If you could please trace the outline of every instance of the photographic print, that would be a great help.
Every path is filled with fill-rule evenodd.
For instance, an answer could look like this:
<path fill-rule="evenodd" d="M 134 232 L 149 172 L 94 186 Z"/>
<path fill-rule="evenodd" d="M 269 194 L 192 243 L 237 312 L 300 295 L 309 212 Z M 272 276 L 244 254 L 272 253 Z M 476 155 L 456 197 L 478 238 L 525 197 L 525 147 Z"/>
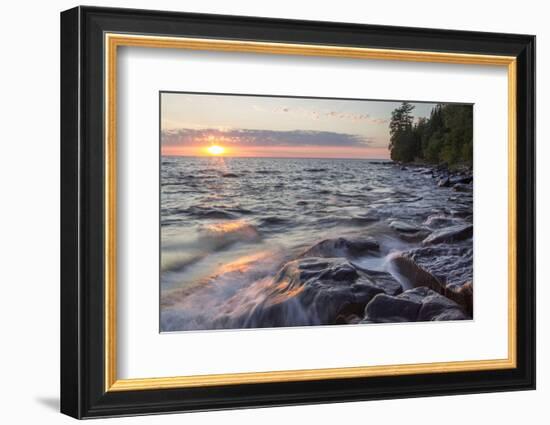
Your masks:
<path fill-rule="evenodd" d="M 61 13 L 61 187 L 61 341 L 60 412 L 79 419 L 87 418 L 358 401 L 535 389 L 536 364 L 535 99 L 535 39 L 533 35 L 387 26 L 80 6 Z"/>
<path fill-rule="evenodd" d="M 315 98 L 174 92 L 160 92 L 160 263 L 160 332 L 329 325 L 365 325 L 385 323 L 468 320 L 473 319 L 473 106 L 469 104 L 383 100 Z"/>

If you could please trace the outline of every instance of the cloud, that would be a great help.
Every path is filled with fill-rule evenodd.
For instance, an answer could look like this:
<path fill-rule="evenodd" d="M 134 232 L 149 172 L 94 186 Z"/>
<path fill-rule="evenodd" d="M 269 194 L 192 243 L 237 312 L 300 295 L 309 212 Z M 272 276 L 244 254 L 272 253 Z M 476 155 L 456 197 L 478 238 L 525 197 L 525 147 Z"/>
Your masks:
<path fill-rule="evenodd" d="M 162 132 L 162 146 L 201 146 L 216 143 L 229 147 L 233 146 L 247 146 L 251 147 L 272 146 L 343 146 L 368 147 L 374 140 L 370 138 L 352 134 L 323 131 L 309 131 L 301 130 L 285 131 L 242 129 L 200 129 L 182 128 L 184 129 L 166 130 Z"/>
<path fill-rule="evenodd" d="M 384 124 L 388 123 L 388 119 L 377 118 L 373 117 L 369 114 L 363 113 L 365 114 L 357 113 L 345 112 L 333 111 L 329 111 L 324 114 L 329 117 L 334 118 L 352 121 L 356 122 L 363 121 L 374 124 Z"/>
<path fill-rule="evenodd" d="M 334 110 L 326 110 L 322 111 L 312 110 L 305 108 L 296 108 L 283 107 L 275 110 L 276 112 L 300 114 L 306 117 L 310 117 L 311 119 L 316 120 L 323 118 L 337 119 L 355 122 L 365 122 L 378 125 L 388 124 L 388 119 L 372 117 L 370 114 L 364 113 L 345 112 Z"/>

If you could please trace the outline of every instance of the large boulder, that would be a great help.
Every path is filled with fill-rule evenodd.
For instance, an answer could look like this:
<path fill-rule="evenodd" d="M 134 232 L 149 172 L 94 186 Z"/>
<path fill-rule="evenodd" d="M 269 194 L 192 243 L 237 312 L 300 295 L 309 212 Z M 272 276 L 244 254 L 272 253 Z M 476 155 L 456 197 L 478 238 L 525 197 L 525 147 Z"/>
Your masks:
<path fill-rule="evenodd" d="M 419 287 L 404 292 L 396 296 L 385 294 L 378 294 L 366 305 L 365 312 L 364 323 L 380 323 L 403 322 L 428 321 L 455 320 L 466 320 L 471 318 L 458 304 L 426 287 Z"/>
<path fill-rule="evenodd" d="M 421 304 L 420 302 L 402 297 L 397 296 L 397 297 L 384 294 L 378 294 L 367 305 L 365 311 L 365 319 L 375 322 L 405 322 L 416 321 Z"/>
<path fill-rule="evenodd" d="M 401 255 L 413 261 L 418 266 L 431 274 L 446 286 L 451 285 L 461 285 L 473 279 L 473 248 L 471 243 L 465 242 L 466 243 L 428 245 L 416 247 L 402 253 Z"/>
<path fill-rule="evenodd" d="M 454 320 L 460 320 L 467 319 L 469 318 L 458 304 L 446 297 L 434 292 L 427 295 L 422 301 L 422 305 L 418 313 L 417 321 L 446 320 L 452 320 L 450 317 L 456 318 Z"/>
<path fill-rule="evenodd" d="M 271 284 L 264 288 L 260 297 L 262 301 L 258 303 L 246 314 L 236 319 L 236 324 L 242 327 L 265 327 L 323 325 L 356 322 L 356 316 L 362 317 L 366 304 L 378 294 L 398 295 L 402 290 L 400 284 L 388 273 L 372 271 L 359 268 L 344 258 L 303 258 L 286 263 L 278 273 Z"/>
<path fill-rule="evenodd" d="M 342 257 L 351 258 L 364 255 L 369 253 L 373 253 L 379 251 L 379 244 L 373 237 L 360 237 L 348 239 L 341 237 L 338 238 L 327 239 L 320 242 L 309 248 L 299 256 L 300 258 L 311 257 L 329 258 L 338 257 Z"/>
<path fill-rule="evenodd" d="M 459 247 L 443 250 L 436 247 L 426 247 L 412 250 L 406 253 L 395 255 L 389 259 L 388 265 L 391 271 L 398 274 L 408 282 L 410 287 L 417 288 L 425 287 L 459 304 L 468 314 L 472 315 L 473 309 L 473 288 L 472 281 L 463 279 L 471 279 L 472 249 L 465 247 Z"/>

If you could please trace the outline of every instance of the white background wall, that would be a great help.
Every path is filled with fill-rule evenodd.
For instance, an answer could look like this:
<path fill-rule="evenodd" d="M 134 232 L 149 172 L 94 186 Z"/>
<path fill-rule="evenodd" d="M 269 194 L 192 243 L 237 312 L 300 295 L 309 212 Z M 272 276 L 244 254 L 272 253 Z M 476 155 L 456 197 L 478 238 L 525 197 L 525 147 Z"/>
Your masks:
<path fill-rule="evenodd" d="M 59 348 L 59 12 L 78 4 L 70 1 L 56 0 L 47 2 L 4 2 L 0 19 L 1 42 L 0 89 L 0 247 L 1 251 L 0 276 L 0 421 L 7 424 L 30 423 L 69 423 L 70 419 L 58 414 Z M 526 421 L 533 424 L 548 423 L 550 416 L 546 405 L 550 399 L 550 315 L 546 307 L 550 294 L 543 261 L 550 257 L 550 250 L 545 238 L 550 237 L 549 221 L 550 203 L 545 194 L 550 178 L 550 167 L 542 162 L 550 156 L 549 131 L 545 118 L 549 113 L 550 39 L 549 14 L 543 1 L 463 1 L 457 2 L 394 0 L 385 2 L 276 0 L 270 1 L 237 0 L 137 1 L 98 1 L 97 5 L 320 20 L 487 31 L 529 33 L 537 35 L 538 113 L 538 218 L 538 391 L 278 408 L 119 419 L 110 421 L 130 424 L 161 423 L 215 424 L 298 423 L 302 421 L 326 424 L 355 422 L 364 423 L 450 424 L 479 423 L 517 424 Z"/>

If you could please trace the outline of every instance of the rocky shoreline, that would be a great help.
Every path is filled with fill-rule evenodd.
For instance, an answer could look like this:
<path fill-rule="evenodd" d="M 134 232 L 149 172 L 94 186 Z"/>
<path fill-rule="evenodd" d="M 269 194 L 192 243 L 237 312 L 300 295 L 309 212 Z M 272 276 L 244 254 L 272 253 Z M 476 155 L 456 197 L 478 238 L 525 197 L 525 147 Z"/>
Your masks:
<path fill-rule="evenodd" d="M 436 209 L 426 210 L 424 215 L 408 219 L 405 213 L 382 219 L 377 233 L 370 225 L 357 227 L 355 234 L 348 234 L 324 239 L 286 258 L 270 277 L 260 279 L 225 300 L 208 323 L 202 323 L 200 316 L 193 325 L 195 329 L 227 329 L 322 325 L 468 320 L 473 319 L 473 210 L 473 175 L 471 169 L 465 168 L 450 170 L 444 166 L 430 166 L 423 164 L 403 164 L 380 161 L 381 165 L 424 176 L 419 180 L 434 187 L 425 190 L 441 191 L 449 202 Z M 174 294 L 164 300 L 166 309 L 164 314 L 166 330 L 181 328 L 181 323 L 172 322 L 171 306 L 178 301 Z M 392 238 L 403 241 L 403 249 L 388 249 L 383 242 L 390 233 Z M 369 268 L 369 258 L 384 264 L 382 268 Z M 200 290 L 209 289 L 206 281 Z"/>
<path fill-rule="evenodd" d="M 308 319 L 299 324 L 308 325 L 312 316 L 320 324 L 346 324 L 408 322 L 454 320 L 467 320 L 473 318 L 473 283 L 471 277 L 450 279 L 438 275 L 438 267 L 429 267 L 435 263 L 434 258 L 447 257 L 447 268 L 452 266 L 453 260 L 460 261 L 460 257 L 465 257 L 466 261 L 472 261 L 472 247 L 452 245 L 471 239 L 473 235 L 472 214 L 457 210 L 448 217 L 437 215 L 429 217 L 422 228 L 403 221 L 393 221 L 388 224 L 406 240 L 419 240 L 421 246 L 406 252 L 396 253 L 388 260 L 388 267 L 408 281 L 410 288 L 405 288 L 391 273 L 365 269 L 354 262 L 355 258 L 378 254 L 379 245 L 374 237 L 368 237 L 326 239 L 310 247 L 297 258 L 285 264 L 274 279 L 272 290 L 261 307 L 247 317 L 246 327 L 268 327 L 285 326 L 285 319 L 288 315 L 288 303 L 299 302 L 307 312 Z M 473 192 L 473 175 L 471 169 L 466 168 L 450 171 L 445 165 L 433 166 L 386 163 L 414 173 L 431 175 L 434 180 L 434 190 L 441 188 L 452 188 L 455 192 L 469 193 Z M 445 243 L 444 253 L 437 249 Z"/>
<path fill-rule="evenodd" d="M 288 316 L 294 317 L 293 327 L 315 324 L 346 324 L 457 320 L 467 320 L 472 318 L 473 302 L 473 286 L 471 280 L 459 285 L 447 285 L 415 262 L 408 253 L 395 255 L 390 261 L 390 265 L 411 282 L 413 288 L 405 289 L 391 273 L 366 269 L 354 262 L 354 258 L 376 252 L 378 243 L 369 237 L 353 239 L 340 238 L 324 240 L 304 252 L 298 259 L 287 262 L 277 274 L 263 302 L 255 307 L 253 311 L 228 322 L 223 320 L 217 323 L 218 326 L 269 327 L 289 326 Z M 295 303 L 299 303 L 304 312 L 302 322 L 292 313 Z"/>

